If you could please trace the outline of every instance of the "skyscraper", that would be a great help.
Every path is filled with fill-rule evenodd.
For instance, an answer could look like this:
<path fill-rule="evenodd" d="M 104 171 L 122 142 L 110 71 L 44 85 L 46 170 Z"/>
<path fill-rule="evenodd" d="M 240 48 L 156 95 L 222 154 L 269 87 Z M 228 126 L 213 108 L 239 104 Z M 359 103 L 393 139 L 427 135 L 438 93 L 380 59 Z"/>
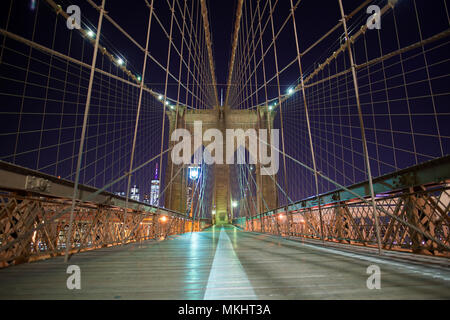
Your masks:
<path fill-rule="evenodd" d="M 131 188 L 130 197 L 132 199 L 137 201 L 141 201 L 140 200 L 139 188 L 135 185 Z"/>
<path fill-rule="evenodd" d="M 159 197 L 160 183 L 158 179 L 158 164 L 157 162 L 156 166 L 154 179 L 152 180 L 151 181 L 150 201 L 150 204 L 154 206 L 159 206 Z"/>

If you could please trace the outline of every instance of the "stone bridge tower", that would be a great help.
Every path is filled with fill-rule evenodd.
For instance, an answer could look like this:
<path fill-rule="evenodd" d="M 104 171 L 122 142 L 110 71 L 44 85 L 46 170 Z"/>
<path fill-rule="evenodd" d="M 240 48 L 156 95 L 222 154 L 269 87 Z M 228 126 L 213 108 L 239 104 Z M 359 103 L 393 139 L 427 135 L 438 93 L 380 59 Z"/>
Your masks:
<path fill-rule="evenodd" d="M 259 129 L 265 129 L 272 128 L 275 111 L 269 111 L 267 107 L 263 107 L 253 110 L 242 110 L 232 109 L 225 107 L 217 107 L 213 109 L 205 109 L 187 110 L 183 107 L 178 107 L 178 116 L 175 109 L 168 112 L 170 125 L 169 134 L 169 146 L 173 146 L 176 142 L 171 142 L 170 137 L 173 131 L 177 128 L 185 128 L 193 135 L 194 131 L 194 121 L 202 121 L 202 136 L 205 131 L 212 128 L 220 130 L 224 138 L 224 149 L 225 149 L 226 134 L 225 136 L 226 129 L 243 129 L 244 131 L 250 128 Z M 220 224 L 230 223 L 231 213 L 230 169 L 228 164 L 214 164 L 214 184 L 205 188 L 213 188 L 213 202 L 216 208 L 215 223 Z M 175 175 L 183 166 L 173 164 L 169 153 L 166 172 L 166 183 L 174 179 L 165 194 L 165 207 L 174 210 L 182 212 L 186 212 L 186 206 L 187 198 L 186 194 L 187 182 L 187 168 L 184 168 L 176 177 Z M 260 175 L 260 166 L 258 162 L 256 166 L 256 181 L 259 192 L 257 192 L 256 203 L 258 212 L 262 212 L 266 211 L 266 205 L 271 209 L 278 207 L 278 200 L 274 178 L 276 181 L 276 176 Z M 191 136 L 192 145 L 195 138 Z M 224 159 L 226 154 L 224 150 Z M 194 150 L 193 145 L 191 150 Z"/>

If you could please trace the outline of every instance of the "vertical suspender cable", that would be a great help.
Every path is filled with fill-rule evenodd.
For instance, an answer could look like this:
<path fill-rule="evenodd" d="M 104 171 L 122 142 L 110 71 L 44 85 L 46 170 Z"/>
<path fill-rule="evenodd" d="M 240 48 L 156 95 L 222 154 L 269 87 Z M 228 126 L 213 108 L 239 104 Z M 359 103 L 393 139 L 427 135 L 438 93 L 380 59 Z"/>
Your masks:
<path fill-rule="evenodd" d="M 161 137 L 161 146 L 160 150 L 161 150 L 159 162 L 159 167 L 162 172 L 162 163 L 164 143 L 165 131 L 165 126 L 166 106 L 167 98 L 168 80 L 170 61 L 172 43 L 172 39 L 173 25 L 175 11 L 174 7 L 175 3 L 175 0 L 172 1 L 171 16 L 170 30 L 169 39 L 169 44 L 167 58 L 166 74 L 165 85 L 164 95 L 163 112 L 162 120 Z M 160 188 L 158 198 L 161 202 L 160 195 L 161 197 L 161 190 Z M 161 185 L 161 174 L 159 177 L 159 185 Z"/>
<path fill-rule="evenodd" d="M 139 125 L 139 120 L 141 111 L 142 99 L 144 84 L 146 68 L 148 56 L 149 39 L 150 35 L 151 27 L 153 12 L 153 0 L 151 0 L 150 9 L 149 19 L 147 32 L 146 43 L 143 66 L 142 70 L 140 86 L 139 91 L 139 97 L 135 123 L 133 142 L 132 146 L 128 176 L 126 196 L 126 201 L 124 219 L 123 228 L 122 232 L 124 232 L 127 221 L 128 204 L 129 198 L 131 179 L 131 173 L 133 168 L 133 164 L 136 144 L 138 127 Z"/>
<path fill-rule="evenodd" d="M 184 38 L 185 30 L 185 23 L 183 22 L 182 30 L 182 34 L 180 60 L 178 79 L 180 80 L 181 79 L 183 62 L 184 42 L 185 36 Z M 178 83 L 176 107 L 175 122 L 175 129 L 178 129 L 178 119 L 179 109 L 180 97 L 181 81 L 178 82 Z M 173 204 L 172 203 L 172 188 L 173 184 L 171 182 L 169 192 L 169 205 Z M 187 1 L 186 0 L 184 1 L 183 16 L 183 21 L 184 21 L 186 14 Z M 174 166 L 172 161 L 171 163 L 170 176 L 172 181 L 173 176 L 173 172 Z"/>
<path fill-rule="evenodd" d="M 99 42 L 100 37 L 105 5 L 106 0 L 102 0 L 102 4 L 100 10 L 97 31 L 91 67 L 90 76 L 85 108 L 82 131 L 78 155 L 76 174 L 73 193 L 72 202 L 68 232 L 66 236 L 66 243 L 65 262 L 68 262 L 69 249 L 71 245 L 71 236 L 73 223 L 73 219 L 75 207 L 75 203 L 78 196 L 78 188 L 82 155 L 84 144 L 86 132 L 90 103 L 91 99 L 93 82 L 94 78 Z"/>
<path fill-rule="evenodd" d="M 356 66 L 354 62 L 353 54 L 351 49 L 349 36 L 348 33 L 346 17 L 344 11 L 342 0 L 338 0 L 340 8 L 347 46 L 351 67 L 354 87 L 359 119 L 361 131 L 362 140 L 367 171 L 372 201 L 374 219 L 375 221 L 376 234 L 378 246 L 378 250 L 380 255 L 382 254 L 381 241 L 380 229 L 379 224 L 373 184 L 370 164 L 368 151 L 364 125 L 359 94 L 359 90 L 357 77 L 356 72 Z"/>
<path fill-rule="evenodd" d="M 317 169 L 314 148 L 312 138 L 310 121 L 305 89 L 304 84 L 303 70 L 302 68 L 301 57 L 298 39 L 296 23 L 295 16 L 295 11 L 292 0 L 290 0 L 291 6 L 291 10 L 295 41 L 296 41 L 296 45 L 300 77 L 303 100 L 305 111 L 308 133 L 309 140 L 314 172 L 315 179 L 315 183 L 316 195 L 318 199 L 318 204 L 320 223 L 322 241 L 325 240 L 323 224 L 323 220 L 321 207 L 321 203 L 319 193 L 319 189 Z"/>
<path fill-rule="evenodd" d="M 261 19 L 260 0 L 258 0 L 257 4 L 258 18 L 258 26 L 260 33 L 260 39 L 261 47 L 260 45 L 261 51 L 262 61 L 263 77 L 264 85 L 263 83 L 265 94 L 265 101 L 268 102 L 267 81 L 266 76 L 266 72 L 264 58 L 264 52 L 262 36 L 263 32 L 261 24 Z M 269 141 L 269 148 L 271 148 L 271 117 L 271 113 L 269 109 L 269 106 L 267 104 L 266 109 L 267 126 Z M 275 192 L 277 189 L 275 182 L 275 179 L 271 179 L 273 180 L 273 185 Z M 275 196 L 278 197 L 277 193 Z"/>
<path fill-rule="evenodd" d="M 287 181 L 286 161 L 285 152 L 284 130 L 283 121 L 282 100 L 280 86 L 279 71 L 277 55 L 277 51 L 275 34 L 273 18 L 273 12 L 276 8 L 272 8 L 271 0 L 269 0 L 270 15 L 270 19 L 272 32 L 273 43 L 274 49 L 274 58 L 275 62 L 276 74 L 278 94 L 280 118 L 281 140 L 282 140 L 283 162 L 283 167 L 285 190 L 288 195 L 289 191 Z M 286 214 L 288 225 L 288 230 L 290 230 L 290 226 L 292 218 L 288 213 L 288 207 L 286 204 L 286 210 Z M 286 198 L 286 203 L 287 205 L 288 200 Z"/>
<path fill-rule="evenodd" d="M 240 27 L 240 23 L 242 15 L 243 0 L 238 0 L 237 10 L 236 11 L 234 31 L 231 55 L 229 66 L 228 80 L 226 86 L 227 84 L 227 89 L 225 101 L 225 106 L 228 107 L 231 84 L 234 67 L 235 62 L 236 52 L 238 41 Z"/>

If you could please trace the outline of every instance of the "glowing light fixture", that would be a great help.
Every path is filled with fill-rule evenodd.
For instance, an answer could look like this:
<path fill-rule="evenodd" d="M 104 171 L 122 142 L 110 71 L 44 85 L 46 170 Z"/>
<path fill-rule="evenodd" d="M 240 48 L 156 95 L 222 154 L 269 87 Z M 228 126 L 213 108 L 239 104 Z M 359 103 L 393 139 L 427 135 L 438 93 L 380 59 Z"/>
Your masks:
<path fill-rule="evenodd" d="M 215 215 L 216 214 L 216 210 L 212 210 L 212 215 Z"/>
<path fill-rule="evenodd" d="M 124 63 L 123 59 L 119 58 L 116 60 L 116 61 L 118 65 L 122 66 Z"/>
<path fill-rule="evenodd" d="M 294 89 L 293 88 L 289 88 L 288 91 L 288 95 L 290 95 L 294 93 Z"/>
<path fill-rule="evenodd" d="M 197 180 L 199 176 L 200 169 L 199 167 L 195 167 L 191 166 L 193 167 L 188 167 L 189 174 L 189 178 L 192 180 Z"/>
<path fill-rule="evenodd" d="M 165 223 L 167 221 L 167 217 L 166 216 L 162 216 L 160 219 L 161 222 Z"/>
<path fill-rule="evenodd" d="M 95 38 L 95 34 L 92 30 L 88 30 L 87 33 L 88 37 L 91 38 Z"/>
<path fill-rule="evenodd" d="M 137 79 L 140 83 L 141 79 L 141 76 L 138 75 L 137 78 Z"/>
<path fill-rule="evenodd" d="M 235 208 L 238 206 L 238 202 L 237 201 L 233 201 L 232 203 L 232 207 Z"/>
<path fill-rule="evenodd" d="M 159 95 L 158 98 L 158 100 L 162 100 L 163 99 L 163 95 Z"/>

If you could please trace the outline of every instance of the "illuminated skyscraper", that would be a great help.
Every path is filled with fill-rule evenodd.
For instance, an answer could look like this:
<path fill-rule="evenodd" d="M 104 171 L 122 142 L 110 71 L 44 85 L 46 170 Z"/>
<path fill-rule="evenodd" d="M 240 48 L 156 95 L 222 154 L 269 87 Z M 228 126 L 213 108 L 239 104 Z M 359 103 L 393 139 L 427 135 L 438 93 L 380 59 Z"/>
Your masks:
<path fill-rule="evenodd" d="M 153 180 L 151 180 L 150 202 L 151 205 L 155 206 L 159 206 L 159 197 L 160 183 L 158 179 L 158 164 L 156 164 L 156 166 L 155 175 Z"/>
<path fill-rule="evenodd" d="M 132 199 L 137 201 L 141 201 L 140 200 L 139 188 L 135 185 L 131 188 L 130 197 Z"/>

